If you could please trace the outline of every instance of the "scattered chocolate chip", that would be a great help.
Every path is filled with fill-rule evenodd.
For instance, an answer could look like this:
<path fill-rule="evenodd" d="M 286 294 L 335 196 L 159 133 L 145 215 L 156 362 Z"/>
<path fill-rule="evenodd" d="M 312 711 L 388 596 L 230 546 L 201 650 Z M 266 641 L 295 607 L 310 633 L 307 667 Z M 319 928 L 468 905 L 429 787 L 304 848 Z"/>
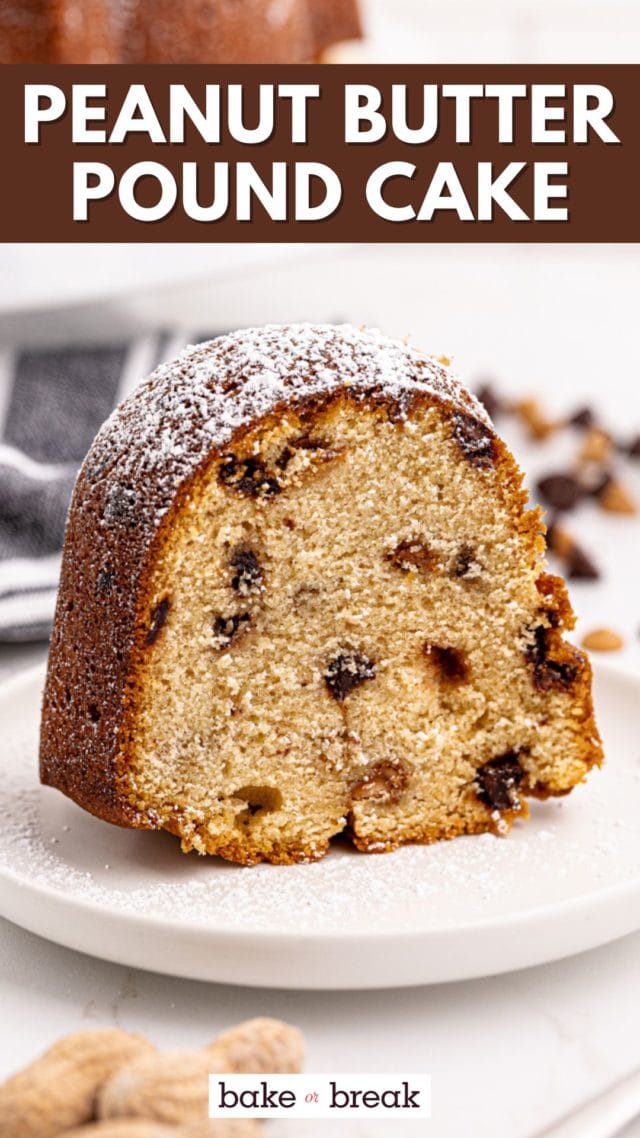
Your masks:
<path fill-rule="evenodd" d="M 216 616 L 213 623 L 214 645 L 218 648 L 222 648 L 228 646 L 241 630 L 244 630 L 251 623 L 251 617 L 249 613 L 240 613 L 225 617 L 221 615 Z"/>
<path fill-rule="evenodd" d="M 465 456 L 474 467 L 485 468 L 490 466 L 494 463 L 496 455 L 495 440 L 490 428 L 470 414 L 459 412 L 453 415 L 453 429 L 452 436 Z"/>
<path fill-rule="evenodd" d="M 455 578 L 463 578 L 467 576 L 472 568 L 476 565 L 476 553 L 474 548 L 468 544 L 463 544 L 456 555 L 451 570 L 451 576 Z"/>
<path fill-rule="evenodd" d="M 468 679 L 469 671 L 469 665 L 463 653 L 458 649 L 448 646 L 441 646 L 426 642 L 423 646 L 423 654 L 434 662 L 443 679 L 449 683 L 456 684 L 464 682 Z"/>
<path fill-rule="evenodd" d="M 351 798 L 357 801 L 366 800 L 386 801 L 397 804 L 407 784 L 407 773 L 403 764 L 398 759 L 384 759 L 367 767 L 362 778 L 352 787 Z"/>
<path fill-rule="evenodd" d="M 515 751 L 509 751 L 503 755 L 490 760 L 482 765 L 476 772 L 476 792 L 479 799 L 493 809 L 501 810 L 508 809 L 515 810 L 519 809 L 520 803 L 518 795 L 518 788 L 524 777 L 525 772 Z"/>
<path fill-rule="evenodd" d="M 569 425 L 581 428 L 589 428 L 594 425 L 595 420 L 595 416 L 593 411 L 590 407 L 585 405 L 576 410 L 567 421 Z"/>
<path fill-rule="evenodd" d="M 563 535 L 564 533 L 559 523 L 558 514 L 553 514 L 546 526 L 546 543 L 548 548 L 555 552 L 556 552 L 556 542 L 559 535 Z"/>
<path fill-rule="evenodd" d="M 170 607 L 170 603 L 169 598 L 164 597 L 152 611 L 151 615 L 149 628 L 146 638 L 146 643 L 149 645 L 153 644 L 157 638 L 166 621 Z"/>
<path fill-rule="evenodd" d="M 476 393 L 477 399 L 481 402 L 491 419 L 495 419 L 499 415 L 505 412 L 506 408 L 504 402 L 490 383 L 485 383 L 480 386 Z"/>
<path fill-rule="evenodd" d="M 544 477 L 537 482 L 537 492 L 546 504 L 557 510 L 568 510 L 574 507 L 584 495 L 584 487 L 572 474 L 556 473 Z"/>
<path fill-rule="evenodd" d="M 281 487 L 277 480 L 270 474 L 266 465 L 262 459 L 252 456 L 242 460 L 233 455 L 228 455 L 219 468 L 219 479 L 225 485 L 248 497 L 267 497 L 277 494 L 281 491 Z"/>
<path fill-rule="evenodd" d="M 330 692 L 338 701 L 342 701 L 356 688 L 366 681 L 375 678 L 376 672 L 375 664 L 364 655 L 350 652 L 342 652 L 329 663 L 324 675 L 326 684 Z"/>
<path fill-rule="evenodd" d="M 240 547 L 233 552 L 230 561 L 230 566 L 234 572 L 231 581 L 232 588 L 242 596 L 246 596 L 260 588 L 263 578 L 262 570 L 258 558 L 253 550 L 246 547 Z"/>
<path fill-rule="evenodd" d="M 546 539 L 548 548 L 560 559 L 564 562 L 567 574 L 571 579 L 594 580 L 600 579 L 600 572 L 588 554 L 562 526 L 555 515 L 547 527 Z"/>
<path fill-rule="evenodd" d="M 386 554 L 386 559 L 395 567 L 404 572 L 409 572 L 416 569 L 425 572 L 432 572 L 436 567 L 436 558 L 426 543 L 417 539 L 406 539 L 401 542 L 390 553 Z"/>
<path fill-rule="evenodd" d="M 640 433 L 626 446 L 626 453 L 632 458 L 640 458 Z"/>
<path fill-rule="evenodd" d="M 533 639 L 525 650 L 525 659 L 533 667 L 535 684 L 539 691 L 562 690 L 567 691 L 572 685 L 580 672 L 580 663 L 577 655 L 574 661 L 558 661 L 550 658 L 550 629 L 543 625 L 537 625 L 531 632 Z"/>
<path fill-rule="evenodd" d="M 586 552 L 574 542 L 566 556 L 566 565 L 567 573 L 570 579 L 583 580 L 598 580 L 600 577 L 600 573 L 597 567 Z"/>

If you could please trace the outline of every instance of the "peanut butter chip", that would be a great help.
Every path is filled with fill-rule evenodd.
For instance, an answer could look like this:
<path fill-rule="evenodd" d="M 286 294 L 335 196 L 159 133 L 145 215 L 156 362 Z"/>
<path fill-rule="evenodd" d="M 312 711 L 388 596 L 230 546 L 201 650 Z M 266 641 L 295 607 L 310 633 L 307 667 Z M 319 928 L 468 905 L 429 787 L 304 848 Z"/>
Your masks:
<path fill-rule="evenodd" d="M 621 649 L 624 645 L 623 638 L 617 633 L 609 629 L 603 628 L 592 630 L 583 637 L 582 642 L 582 646 L 588 650 L 593 651 L 616 651 Z"/>
<path fill-rule="evenodd" d="M 598 501 L 602 508 L 610 512 L 629 514 L 632 515 L 637 513 L 637 506 L 626 490 L 621 484 L 614 480 L 609 480 L 598 496 Z"/>
<path fill-rule="evenodd" d="M 585 462 L 605 462 L 609 457 L 612 450 L 612 442 L 610 436 L 604 431 L 598 428 L 592 428 L 588 430 L 579 454 L 580 459 Z"/>
<path fill-rule="evenodd" d="M 559 429 L 562 423 L 549 419 L 537 401 L 533 399 L 527 399 L 516 402 L 514 409 L 533 439 L 539 441 L 545 439 Z"/>

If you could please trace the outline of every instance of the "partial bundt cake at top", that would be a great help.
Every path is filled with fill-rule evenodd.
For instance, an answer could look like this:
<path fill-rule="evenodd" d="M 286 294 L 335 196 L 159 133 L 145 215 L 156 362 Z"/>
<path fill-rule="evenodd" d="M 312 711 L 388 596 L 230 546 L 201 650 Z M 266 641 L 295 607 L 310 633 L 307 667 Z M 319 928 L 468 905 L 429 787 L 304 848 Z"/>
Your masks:
<path fill-rule="evenodd" d="M 70 510 L 44 703 L 41 739 L 41 778 L 102 818 L 125 826 L 170 829 L 184 846 L 242 862 L 311 860 L 324 855 L 333 836 L 345 831 L 362 851 L 377 851 L 485 830 L 506 831 L 528 797 L 567 793 L 602 756 L 592 709 L 589 662 L 561 635 L 574 621 L 562 582 L 543 570 L 544 541 L 539 511 L 527 509 L 519 470 L 482 408 L 441 363 L 410 346 L 352 326 L 299 326 L 250 329 L 190 349 L 161 368 L 120 406 L 100 432 L 81 471 Z"/>
<path fill-rule="evenodd" d="M 173 0 L 3 0 L 0 10 L 0 63 L 229 63 L 295 63 L 316 61 L 328 46 L 361 36 L 358 0 L 184 0 L 179 5 Z"/>

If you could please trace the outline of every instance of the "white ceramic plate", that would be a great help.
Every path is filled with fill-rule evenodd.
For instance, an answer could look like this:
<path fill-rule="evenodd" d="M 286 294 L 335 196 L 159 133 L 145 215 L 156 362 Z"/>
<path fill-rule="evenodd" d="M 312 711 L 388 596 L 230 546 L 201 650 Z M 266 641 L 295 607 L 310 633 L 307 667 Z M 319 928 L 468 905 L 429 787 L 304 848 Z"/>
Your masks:
<path fill-rule="evenodd" d="M 390 855 L 366 856 L 341 847 L 313 866 L 240 868 L 218 860 L 181 855 L 176 839 L 164 834 L 124 831 L 94 819 L 54 790 L 38 787 L 36 753 L 42 669 L 17 678 L 0 691 L 2 818 L 0 829 L 0 912 L 14 922 L 56 942 L 118 963 L 197 979 L 267 987 L 322 989 L 405 986 L 489 975 L 546 962 L 602 944 L 640 928 L 640 682 L 620 671 L 597 669 L 596 703 L 609 762 L 566 799 L 533 804 L 531 820 L 517 825 L 507 840 L 484 835 L 426 847 L 408 847 Z"/>

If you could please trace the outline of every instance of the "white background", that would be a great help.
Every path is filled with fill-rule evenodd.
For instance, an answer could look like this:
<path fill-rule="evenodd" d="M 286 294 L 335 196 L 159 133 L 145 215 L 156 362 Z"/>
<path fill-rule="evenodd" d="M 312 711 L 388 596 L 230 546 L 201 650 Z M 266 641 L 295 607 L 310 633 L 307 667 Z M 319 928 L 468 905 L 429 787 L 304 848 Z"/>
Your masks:
<path fill-rule="evenodd" d="M 136 251 L 115 266 L 110 250 L 81 249 L 49 261 L 44 283 L 29 269 L 20 280 L 20 251 L 5 251 L 0 297 L 9 306 L 12 278 L 17 282 L 14 310 L 29 301 L 29 279 L 41 305 L 85 282 L 84 295 L 110 297 L 108 305 L 0 317 L 0 342 L 106 337 L 163 323 L 214 330 L 272 320 L 345 318 L 375 323 L 394 334 L 409 334 L 428 350 L 451 353 L 467 379 L 487 372 L 508 389 L 541 395 L 558 413 L 594 398 L 613 427 L 640 430 L 638 307 L 640 255 L 636 248 L 425 247 L 409 249 L 308 250 L 251 257 L 250 268 L 217 249 Z M 148 1033 L 155 1042 L 171 1047 L 198 1046 L 234 1021 L 261 1013 L 283 1016 L 302 1027 L 309 1041 L 308 1070 L 379 1071 L 425 1070 L 433 1073 L 433 1119 L 418 1129 L 439 1138 L 527 1138 L 558 1115 L 640 1063 L 640 935 L 558 964 L 493 979 L 417 990 L 347 994 L 271 993 L 178 981 L 99 962 L 53 946 L 0 921 L 0 1004 L 4 1013 L 0 1045 L 0 1077 L 62 1034 L 76 1028 L 113 1024 Z M 370 8 L 376 58 L 412 61 L 636 61 L 640 35 L 640 5 L 634 0 L 448 0 L 374 0 Z M 640 668 L 639 525 L 584 509 L 578 520 L 580 533 L 608 569 L 603 583 L 572 589 L 583 627 L 600 622 L 622 631 L 629 643 L 621 662 L 634 670 Z M 528 469 L 549 463 L 553 453 L 530 448 L 517 432 L 512 440 Z M 336 1138 L 389 1135 L 388 1123 L 330 1128 Z M 0 675 L 43 653 L 37 649 L 0 653 Z M 322 1124 L 295 1122 L 295 1138 L 324 1136 Z M 200 283 L 171 289 L 178 269 L 182 279 L 199 275 Z M 164 288 L 135 292 L 136 284 L 153 277 Z M 629 724 L 629 746 L 638 750 L 640 730 Z"/>

